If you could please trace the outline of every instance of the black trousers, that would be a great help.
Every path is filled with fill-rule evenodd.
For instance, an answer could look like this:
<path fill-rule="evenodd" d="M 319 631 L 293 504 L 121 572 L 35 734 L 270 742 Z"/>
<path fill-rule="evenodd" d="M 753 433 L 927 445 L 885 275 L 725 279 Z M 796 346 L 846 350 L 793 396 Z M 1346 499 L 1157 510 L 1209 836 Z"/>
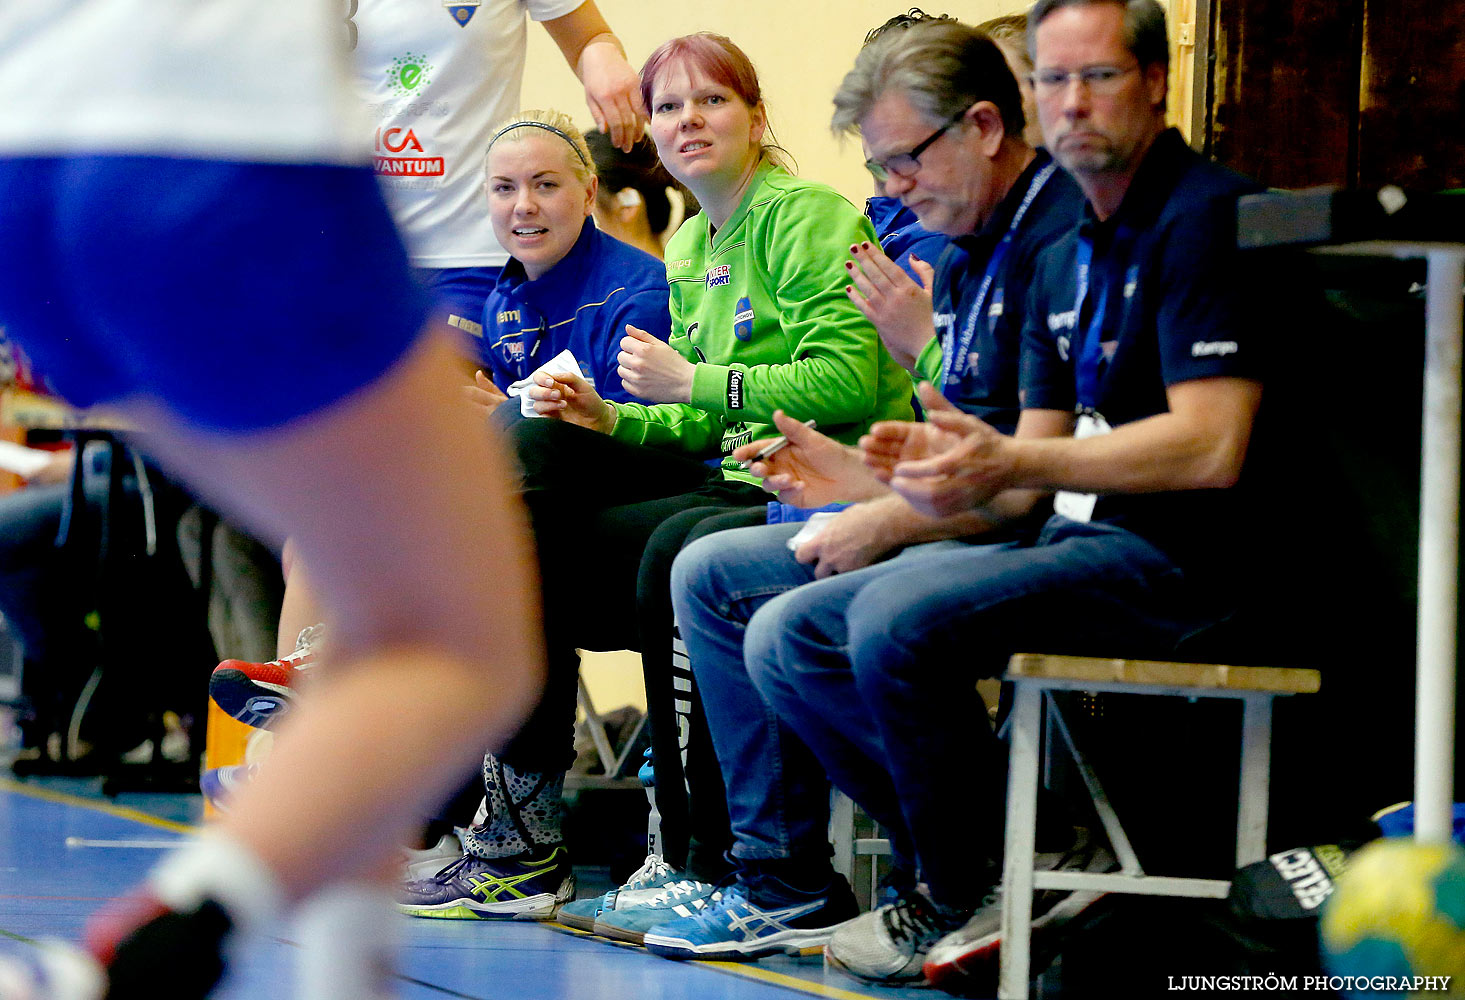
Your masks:
<path fill-rule="evenodd" d="M 672 614 L 668 581 L 670 565 L 688 532 L 707 516 L 754 510 L 761 519 L 766 496 L 757 486 L 725 480 L 718 469 L 682 454 L 631 444 L 553 419 L 516 421 L 507 431 L 523 476 L 524 495 L 535 536 L 541 579 L 548 677 L 540 703 L 501 756 L 517 769 L 537 771 L 565 770 L 573 760 L 573 730 L 579 661 L 576 648 L 597 650 L 636 649 L 666 664 L 648 669 L 648 706 L 656 698 L 651 724 L 663 836 L 667 861 L 684 868 L 691 824 L 675 718 L 666 718 L 676 699 L 669 697 Z M 688 761 L 697 760 L 695 784 L 715 780 L 713 792 L 698 801 L 721 812 L 706 854 L 720 856 L 729 839 L 720 775 L 703 722 L 696 754 L 689 749 Z M 653 550 L 652 538 L 666 528 Z"/>
<path fill-rule="evenodd" d="M 731 867 L 725 853 L 733 846 L 725 789 L 691 667 L 674 619 L 670 588 L 670 566 L 684 545 L 715 531 L 766 523 L 766 504 L 761 498 L 756 506 L 713 506 L 685 510 L 667 519 L 652 533 L 641 561 L 637 583 L 638 620 L 658 808 L 661 815 L 662 854 L 672 865 L 686 869 L 702 881 L 717 882 Z"/>

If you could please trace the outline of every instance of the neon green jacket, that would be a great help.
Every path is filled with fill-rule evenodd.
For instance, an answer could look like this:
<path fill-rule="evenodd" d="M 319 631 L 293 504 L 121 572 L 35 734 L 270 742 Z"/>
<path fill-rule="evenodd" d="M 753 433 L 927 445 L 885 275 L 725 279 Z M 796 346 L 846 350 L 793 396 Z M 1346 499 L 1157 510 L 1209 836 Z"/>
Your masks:
<path fill-rule="evenodd" d="M 670 344 L 696 365 L 691 404 L 615 404 L 618 414 L 613 437 L 713 457 L 755 439 L 776 435 L 770 416 L 779 407 L 798 420 L 814 418 L 820 431 L 851 444 L 876 420 L 913 418 L 911 377 L 888 355 L 875 330 L 846 296 L 848 249 L 855 242 L 877 240 L 869 221 L 832 188 L 796 177 L 765 161 L 736 211 L 713 237 L 705 212 L 683 223 L 668 245 L 666 254 L 672 324 Z M 757 481 L 725 456 L 722 470 L 728 478 Z"/>

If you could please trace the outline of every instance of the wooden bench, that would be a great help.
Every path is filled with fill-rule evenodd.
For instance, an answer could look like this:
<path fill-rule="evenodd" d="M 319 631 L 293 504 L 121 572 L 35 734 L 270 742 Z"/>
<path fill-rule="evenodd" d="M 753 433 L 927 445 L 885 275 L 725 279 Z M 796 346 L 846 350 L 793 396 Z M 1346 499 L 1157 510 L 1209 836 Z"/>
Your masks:
<path fill-rule="evenodd" d="M 1078 748 L 1059 704 L 1062 691 L 1234 699 L 1243 701 L 1236 851 L 1237 868 L 1265 857 L 1269 784 L 1272 698 L 1318 691 L 1321 678 L 1316 670 L 1097 658 L 1061 655 L 1017 654 L 1011 658 L 1005 679 L 1014 685 L 1014 702 L 1010 719 L 1010 771 L 1003 879 L 999 1000 L 1024 1000 L 1028 995 L 1033 891 L 1037 889 L 1078 890 L 1189 897 L 1224 898 L 1230 889 L 1229 880 L 1146 876 L 1094 770 Z M 1051 747 L 1055 733 L 1067 746 L 1120 865 L 1120 872 L 1106 874 L 1034 871 L 1035 820 L 1043 711 L 1046 702 Z"/>

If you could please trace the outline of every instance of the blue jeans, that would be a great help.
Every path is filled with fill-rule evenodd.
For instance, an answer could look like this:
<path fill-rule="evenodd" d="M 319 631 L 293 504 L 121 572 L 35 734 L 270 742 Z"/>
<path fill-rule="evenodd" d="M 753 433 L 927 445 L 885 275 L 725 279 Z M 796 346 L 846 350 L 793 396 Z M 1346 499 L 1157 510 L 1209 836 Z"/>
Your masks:
<path fill-rule="evenodd" d="M 814 566 L 797 563 L 786 542 L 804 525 L 790 523 L 725 530 L 690 543 L 673 562 L 671 581 L 672 597 L 726 787 L 734 857 L 749 859 L 822 859 L 828 856 L 828 776 L 823 764 L 757 693 L 743 664 L 744 633 L 755 612 L 771 600 L 793 589 L 854 588 L 942 550 L 978 548 L 958 542 L 940 542 L 909 548 L 891 560 L 815 583 Z M 898 807 L 861 801 L 890 834 L 898 861 L 911 862 Z"/>
<path fill-rule="evenodd" d="M 1194 609 L 1181 572 L 1164 553 L 1129 531 L 1109 525 L 1080 523 L 1054 515 L 1032 545 L 919 547 L 873 570 L 835 577 L 784 593 L 765 604 L 746 625 L 745 654 L 748 675 L 759 693 L 807 744 L 834 782 L 890 830 L 903 831 L 913 847 L 919 876 L 942 905 L 970 908 L 981 902 L 1000 860 L 1005 782 L 1002 751 L 986 723 L 975 679 L 1000 674 L 1011 654 L 1022 651 L 1085 653 L 1091 655 L 1159 655 L 1209 620 Z"/>

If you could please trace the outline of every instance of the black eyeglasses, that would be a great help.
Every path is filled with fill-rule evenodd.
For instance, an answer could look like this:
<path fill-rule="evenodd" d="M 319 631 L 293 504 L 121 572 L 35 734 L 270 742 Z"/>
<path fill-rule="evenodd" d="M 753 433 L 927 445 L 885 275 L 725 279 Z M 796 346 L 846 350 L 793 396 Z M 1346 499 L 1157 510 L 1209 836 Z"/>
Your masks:
<path fill-rule="evenodd" d="M 1140 68 L 1137 63 L 1125 68 L 1103 65 L 1085 67 L 1079 70 L 1069 71 L 1058 69 L 1046 69 L 1035 72 L 1028 78 L 1037 96 L 1047 98 L 1066 91 L 1071 81 L 1077 81 L 1092 94 L 1109 95 L 1118 91 L 1124 77 Z"/>
<path fill-rule="evenodd" d="M 964 119 L 965 111 L 963 111 L 909 151 L 892 155 L 881 161 L 866 160 L 864 164 L 877 182 L 884 183 L 893 174 L 907 178 L 915 175 L 920 169 L 919 156 L 952 127 Z"/>

